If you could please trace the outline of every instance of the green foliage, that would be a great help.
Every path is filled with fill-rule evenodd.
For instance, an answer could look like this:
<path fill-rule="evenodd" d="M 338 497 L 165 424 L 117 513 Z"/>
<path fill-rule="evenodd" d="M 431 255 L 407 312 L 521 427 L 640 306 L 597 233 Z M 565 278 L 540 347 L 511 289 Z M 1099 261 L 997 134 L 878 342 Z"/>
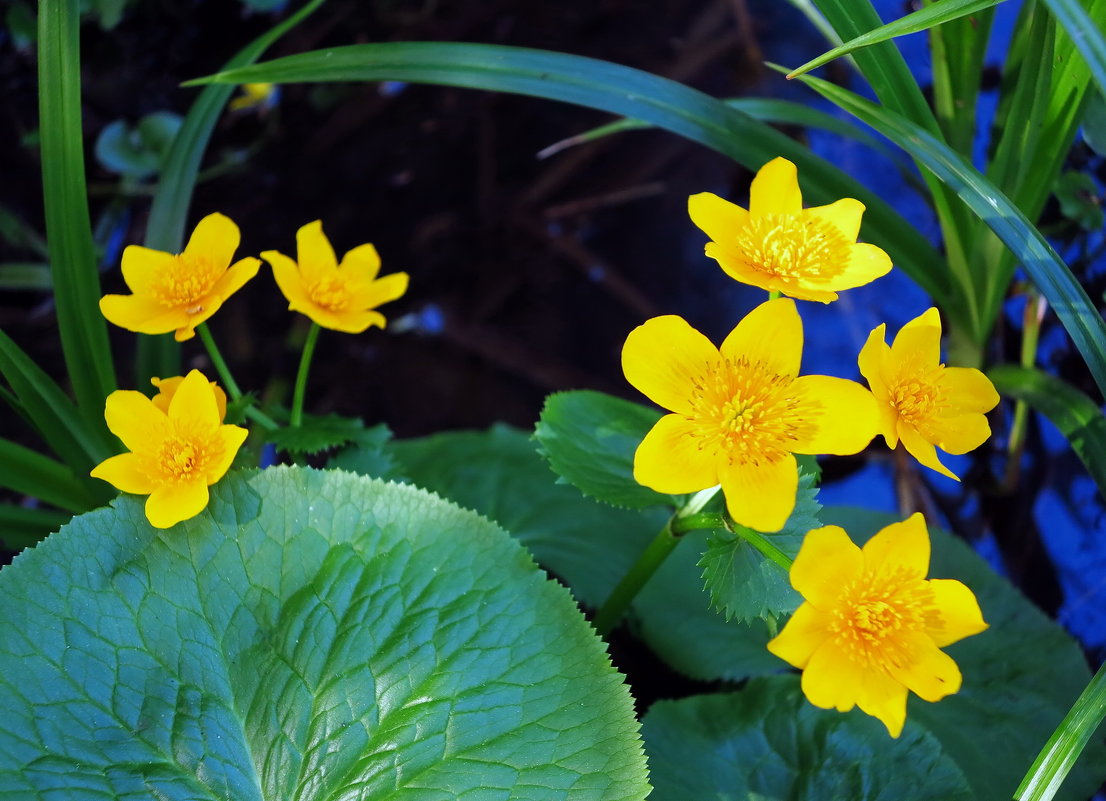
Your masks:
<path fill-rule="evenodd" d="M 701 562 L 705 586 L 710 595 L 712 605 L 727 618 L 749 623 L 756 618 L 774 618 L 780 614 L 793 611 L 801 601 L 801 597 L 792 589 L 787 572 L 777 564 L 769 560 L 743 537 L 724 528 L 711 531 Z M 779 533 L 758 535 L 770 541 L 792 559 L 796 556 L 807 532 L 820 525 L 818 517 L 820 506 L 816 501 L 817 492 L 812 475 L 801 473 L 795 509 Z"/>
<path fill-rule="evenodd" d="M 1106 156 L 1106 99 L 1101 92 L 1094 92 L 1086 104 L 1085 114 L 1082 123 L 1082 134 L 1084 142 L 1100 157 Z"/>
<path fill-rule="evenodd" d="M 890 739 L 881 723 L 856 711 L 845 715 L 815 708 L 804 699 L 795 677 L 756 678 L 739 692 L 698 696 L 653 704 L 642 725 L 655 789 L 649 801 L 681 801 L 707 798 L 717 801 L 766 801 L 770 799 L 801 799 L 805 801 L 971 801 L 975 798 L 956 764 L 941 749 L 940 744 L 920 726 L 909 725 L 899 741 Z"/>
<path fill-rule="evenodd" d="M 172 142 L 180 130 L 183 121 L 179 115 L 166 111 L 159 111 L 143 116 L 132 129 L 124 120 L 116 120 L 103 128 L 96 140 L 94 150 L 97 159 L 106 169 L 133 180 L 141 180 L 157 173 L 162 167 Z"/>
<path fill-rule="evenodd" d="M 358 431 L 351 444 L 335 455 L 329 460 L 328 467 L 342 469 L 371 477 L 396 479 L 400 478 L 392 446 L 392 432 L 385 423 Z"/>
<path fill-rule="evenodd" d="M 367 433 L 362 420 L 333 414 L 325 415 L 305 415 L 301 425 L 293 427 L 287 426 L 266 432 L 266 439 L 280 450 L 296 455 L 314 454 L 333 449 L 355 441 Z M 370 446 L 381 444 L 376 435 L 368 434 L 365 443 Z"/>
<path fill-rule="evenodd" d="M 643 508 L 660 505 L 678 506 L 676 497 L 658 493 L 637 483 L 633 477 L 633 461 L 636 448 L 662 414 L 655 410 L 596 391 L 580 390 L 552 394 L 547 399 L 534 433 L 539 445 L 539 450 L 555 473 L 587 495 L 613 505 L 629 508 Z"/>
<path fill-rule="evenodd" d="M 1070 170 L 1061 174 L 1057 180 L 1054 191 L 1060 206 L 1061 214 L 1085 231 L 1096 231 L 1106 225 L 1106 215 L 1103 211 L 1097 187 L 1092 177 L 1088 173 Z"/>
<path fill-rule="evenodd" d="M 200 516 L 163 532 L 150 528 L 135 497 L 81 517 L 0 572 L 0 675 L 6 702 L 0 725 L 0 796 L 25 799 L 202 798 L 415 798 L 640 800 L 649 789 L 629 693 L 565 590 L 546 580 L 522 548 L 491 523 L 419 490 L 341 473 L 282 468 L 229 477 L 214 487 L 212 503 Z"/>

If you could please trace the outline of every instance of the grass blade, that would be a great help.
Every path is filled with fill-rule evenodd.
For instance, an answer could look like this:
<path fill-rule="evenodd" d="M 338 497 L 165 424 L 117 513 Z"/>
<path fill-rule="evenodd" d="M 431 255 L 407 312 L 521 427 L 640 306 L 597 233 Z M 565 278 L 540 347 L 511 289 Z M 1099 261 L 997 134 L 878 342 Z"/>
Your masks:
<path fill-rule="evenodd" d="M 431 42 L 407 42 L 354 45 L 292 56 L 217 74 L 188 83 L 229 82 L 409 81 L 507 92 L 558 100 L 641 120 L 705 145 L 754 170 L 778 155 L 797 163 L 804 192 L 811 202 L 824 203 L 848 196 L 859 199 L 868 207 L 864 220 L 864 237 L 886 249 L 896 263 L 925 289 L 938 297 L 945 293 L 945 274 L 939 269 L 943 259 L 933 246 L 889 205 L 850 176 L 781 133 L 718 100 L 676 82 L 624 66 L 567 54 L 505 46 Z"/>
<path fill-rule="evenodd" d="M 70 519 L 70 515 L 49 509 L 20 507 L 9 504 L 0 504 L 0 540 L 7 549 L 15 551 L 32 546 L 49 534 L 57 530 Z"/>
<path fill-rule="evenodd" d="M 969 161 L 914 123 L 857 95 L 827 82 L 804 75 L 801 79 L 825 97 L 884 134 L 932 171 L 953 192 L 959 195 L 968 208 L 993 230 L 1021 263 L 1038 288 L 1052 306 L 1084 359 L 1100 390 L 1106 395 L 1106 324 L 1082 287 L 1059 256 L 1025 215 L 996 187 L 975 169 Z M 984 333 L 993 325 L 997 309 L 990 309 Z"/>
<path fill-rule="evenodd" d="M 39 5 L 38 56 L 41 152 L 47 237 L 57 310 L 58 323 L 67 369 L 82 414 L 91 425 L 102 426 L 104 397 L 116 387 L 106 323 L 98 308 L 100 289 L 87 200 L 81 119 L 79 44 L 79 4 L 77 0 L 42 0 Z"/>
<path fill-rule="evenodd" d="M 1103 31 L 1104 22 L 1101 14 L 1093 17 L 1079 0 L 1043 0 L 1061 26 L 1068 34 L 1074 45 L 1085 61 L 1100 92 L 1106 94 L 1106 38 Z"/>
<path fill-rule="evenodd" d="M 22 495 L 29 496 L 74 513 L 81 513 L 100 505 L 98 500 L 72 470 L 65 465 L 30 449 L 7 440 L 0 439 L 0 485 Z"/>
<path fill-rule="evenodd" d="M 189 110 L 166 156 L 150 211 L 144 243 L 145 247 L 175 253 L 182 250 L 187 216 L 201 162 L 212 132 L 234 87 L 227 85 L 213 85 L 204 88 Z M 151 376 L 168 376 L 180 373 L 180 345 L 168 335 L 139 337 L 136 371 L 138 381 L 144 381 Z M 295 13 L 247 45 L 226 63 L 224 70 L 251 64 L 280 37 L 318 8 L 325 0 L 311 0 Z"/>
<path fill-rule="evenodd" d="M 926 6 L 893 22 L 872 29 L 851 39 L 804 64 L 787 75 L 788 79 L 794 78 L 844 55 L 853 53 L 859 49 L 883 42 L 899 36 L 919 32 L 990 8 L 1004 0 L 941 0 L 941 2 Z"/>

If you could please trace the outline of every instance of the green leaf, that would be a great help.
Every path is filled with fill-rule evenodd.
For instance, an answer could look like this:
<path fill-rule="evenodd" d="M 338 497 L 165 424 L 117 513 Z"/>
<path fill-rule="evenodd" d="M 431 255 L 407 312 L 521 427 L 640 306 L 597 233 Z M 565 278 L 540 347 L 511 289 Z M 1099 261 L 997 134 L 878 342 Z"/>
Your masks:
<path fill-rule="evenodd" d="M 1001 0 L 942 0 L 898 19 L 891 23 L 877 27 L 853 38 L 839 46 L 804 64 L 787 75 L 789 79 L 796 77 L 842 56 L 863 48 L 900 36 L 918 32 L 982 11 L 998 4 Z"/>
<path fill-rule="evenodd" d="M 754 171 L 776 156 L 784 156 L 797 164 L 805 198 L 811 203 L 827 203 L 848 196 L 865 203 L 864 236 L 888 251 L 895 263 L 931 294 L 940 295 L 946 281 L 939 271 L 943 259 L 923 235 L 887 203 L 837 167 L 776 130 L 696 90 L 658 76 L 608 62 L 560 53 L 505 46 L 441 42 L 387 42 L 347 46 L 290 56 L 241 69 L 228 70 L 188 84 L 214 82 L 404 81 L 467 87 L 542 97 L 594 108 L 655 125 L 719 151 Z"/>
<path fill-rule="evenodd" d="M 485 432 L 450 432 L 420 439 L 395 441 L 393 450 L 401 472 L 417 485 L 433 491 L 465 507 L 471 508 L 502 525 L 533 553 L 538 562 L 565 581 L 582 602 L 595 607 L 604 600 L 664 523 L 668 515 L 660 508 L 643 512 L 614 508 L 583 497 L 577 489 L 558 482 L 526 433 L 506 426 L 496 426 Z"/>
<path fill-rule="evenodd" d="M 0 486 L 19 494 L 29 496 L 72 512 L 83 512 L 96 506 L 99 500 L 82 478 L 77 477 L 69 467 L 21 445 L 4 439 L 0 439 Z"/>
<path fill-rule="evenodd" d="M 206 512 L 169 530 L 154 530 L 144 521 L 141 498 L 123 497 L 111 508 L 81 516 L 0 572 L 0 677 L 6 713 L 0 718 L 0 796 L 25 799 L 263 799 L 501 798 L 572 801 L 639 801 L 650 791 L 629 692 L 566 591 L 547 579 L 518 544 L 491 523 L 417 489 L 335 472 L 279 468 L 229 476 L 215 486 Z"/>
<path fill-rule="evenodd" d="M 7 262 L 0 264 L 0 289 L 15 291 L 40 291 L 52 289 L 52 280 L 50 266 L 44 263 L 26 262 Z"/>
<path fill-rule="evenodd" d="M 1106 36 L 1103 29 L 1104 23 L 1101 17 L 1094 18 L 1080 0 L 1042 0 L 1067 33 L 1085 62 L 1100 92 L 1106 92 Z"/>
<path fill-rule="evenodd" d="M 122 120 L 113 121 L 102 129 L 96 141 L 94 151 L 99 162 L 108 170 L 137 180 L 154 175 L 163 165 L 168 149 L 183 123 L 179 115 L 166 111 L 160 111 L 144 116 L 133 129 Z"/>
<path fill-rule="evenodd" d="M 400 473 L 392 448 L 392 432 L 386 424 L 378 424 L 357 433 L 349 446 L 333 456 L 328 463 L 328 467 L 346 470 L 371 477 L 397 479 Z"/>
<path fill-rule="evenodd" d="M 1036 369 L 1011 365 L 1001 365 L 990 369 L 987 375 L 1001 394 L 1027 403 L 1046 417 L 1058 428 L 1097 484 L 1101 492 L 1106 493 L 1106 418 L 1092 399 L 1062 380 Z"/>
<path fill-rule="evenodd" d="M 747 622 L 759 618 L 775 618 L 778 614 L 792 612 L 801 602 L 801 597 L 792 589 L 788 573 L 777 564 L 769 560 L 740 535 L 725 529 L 711 531 L 706 550 L 699 564 L 703 569 L 703 579 L 713 606 L 727 618 Z M 819 526 L 817 494 L 813 476 L 801 473 L 795 509 L 780 532 L 773 534 L 759 534 L 781 550 L 793 561 L 808 531 Z"/>
<path fill-rule="evenodd" d="M 81 112 L 78 3 L 74 0 L 43 0 L 39 4 L 38 66 L 41 149 L 47 236 L 57 310 L 57 318 L 67 369 L 81 413 L 90 425 L 103 427 L 103 401 L 116 386 L 106 323 L 97 306 L 101 294 L 87 202 Z"/>
<path fill-rule="evenodd" d="M 950 149 L 917 125 L 854 94 L 819 79 L 804 76 L 798 79 L 808 84 L 825 97 L 874 127 L 919 160 L 961 197 L 966 205 L 996 233 L 1022 264 L 1039 290 L 1051 304 L 1088 366 L 1100 389 L 1106 394 L 1106 324 L 1082 287 L 1053 248 L 1018 208 L 964 158 Z M 987 310 L 987 331 L 993 322 L 997 308 Z"/>
<path fill-rule="evenodd" d="M 1055 186 L 1055 194 L 1060 205 L 1060 211 L 1063 216 L 1077 225 L 1085 231 L 1096 231 L 1106 225 L 1106 215 L 1103 211 L 1098 189 L 1093 179 L 1086 173 L 1072 170 L 1060 174 Z"/>
<path fill-rule="evenodd" d="M 1080 648 L 1065 631 L 1036 608 L 960 540 L 931 527 L 932 553 L 930 577 L 959 579 L 974 591 L 990 629 L 946 648 L 959 666 L 965 681 L 960 692 L 932 705 L 912 695 L 908 704 L 906 731 L 916 722 L 926 727 L 961 768 L 979 801 L 1009 801 L 1025 771 L 1091 676 Z M 1072 801 L 1083 801 L 1093 794 L 1106 770 L 1106 750 L 1099 741 L 1089 748 L 1058 797 Z M 866 510 L 837 507 L 823 507 L 822 521 L 843 526 L 858 544 L 898 517 Z"/>
<path fill-rule="evenodd" d="M 71 519 L 70 515 L 49 509 L 24 507 L 7 504 L 0 504 L 0 540 L 8 550 L 18 550 L 35 544 L 49 534 L 57 530 Z"/>
<path fill-rule="evenodd" d="M 804 699 L 795 676 L 755 679 L 739 692 L 698 696 L 653 704 L 642 724 L 654 787 L 650 801 L 686 801 L 691 798 L 718 801 L 767 801 L 771 799 L 801 799 L 805 801 L 975 801 L 958 766 L 941 751 L 940 744 L 920 726 L 910 726 L 898 741 L 889 738 L 882 724 L 856 711 L 846 715 L 814 708 Z"/>
<path fill-rule="evenodd" d="M 1094 92 L 1087 102 L 1082 123 L 1082 133 L 1084 142 L 1100 157 L 1106 157 L 1106 100 L 1102 93 Z"/>
<path fill-rule="evenodd" d="M 144 243 L 145 247 L 178 254 L 183 248 L 186 219 L 203 156 L 215 126 L 234 90 L 234 86 L 209 86 L 204 89 L 192 104 L 165 158 L 148 218 Z M 170 334 L 153 337 L 145 336 L 138 339 L 137 374 L 139 380 L 144 381 L 151 376 L 174 375 L 180 373 L 180 348 Z M 224 69 L 232 69 L 253 63 L 271 45 L 320 6 L 324 0 L 309 0 L 294 14 L 254 40 L 236 54 L 224 65 Z"/>
<path fill-rule="evenodd" d="M 364 424 L 360 419 L 345 417 L 335 414 L 325 415 L 305 415 L 301 426 L 295 427 L 288 426 L 266 432 L 265 438 L 280 450 L 295 454 L 313 454 L 339 447 L 356 440 L 361 433 L 365 431 Z"/>
<path fill-rule="evenodd" d="M 644 437 L 662 415 L 656 410 L 596 391 L 579 390 L 552 394 L 547 399 L 534 433 L 539 445 L 539 450 L 555 473 L 587 495 L 613 505 L 629 508 L 642 508 L 659 505 L 678 506 L 674 496 L 661 494 L 637 483 L 633 477 L 634 453 Z"/>

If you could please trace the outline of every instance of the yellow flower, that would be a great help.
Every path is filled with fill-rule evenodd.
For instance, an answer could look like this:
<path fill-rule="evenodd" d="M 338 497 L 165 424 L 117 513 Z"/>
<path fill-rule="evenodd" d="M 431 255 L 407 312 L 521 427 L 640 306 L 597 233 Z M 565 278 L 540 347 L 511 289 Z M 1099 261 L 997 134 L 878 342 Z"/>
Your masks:
<path fill-rule="evenodd" d="M 156 377 L 151 378 L 151 383 L 158 389 L 158 393 L 151 400 L 158 409 L 168 414 L 169 406 L 175 394 L 184 380 L 184 376 L 177 376 L 163 379 Z M 225 419 L 227 406 L 227 397 L 224 390 L 213 381 L 210 384 L 214 392 L 219 415 L 221 421 Z"/>
<path fill-rule="evenodd" d="M 197 515 L 206 507 L 209 499 L 208 487 L 223 477 L 248 434 L 245 428 L 222 424 L 216 393 L 211 384 L 198 370 L 193 370 L 181 381 L 165 411 L 138 391 L 116 391 L 107 397 L 104 415 L 108 426 L 131 452 L 108 458 L 91 471 L 91 476 L 102 479 L 124 492 L 148 496 L 145 512 L 150 523 L 157 528 L 166 528 Z"/>
<path fill-rule="evenodd" d="M 235 111 L 251 109 L 267 109 L 275 103 L 277 91 L 275 83 L 246 83 L 241 85 L 242 94 L 229 102 L 228 107 L 229 111 Z"/>
<path fill-rule="evenodd" d="M 865 205 L 849 197 L 828 205 L 803 209 L 795 164 L 778 157 L 762 167 L 752 181 L 748 211 L 709 192 L 689 197 L 689 213 L 694 224 L 711 237 L 704 253 L 717 261 L 724 271 L 737 281 L 796 298 L 827 303 L 837 299 L 837 291 L 860 286 L 886 274 L 893 266 L 887 254 L 876 246 L 856 242 Z"/>
<path fill-rule="evenodd" d="M 183 253 L 175 255 L 135 245 L 127 246 L 122 257 L 123 278 L 133 295 L 106 295 L 100 301 L 101 312 L 108 321 L 125 329 L 146 334 L 162 334 L 174 331 L 177 342 L 194 337 L 196 327 L 214 314 L 226 300 L 257 273 L 261 261 L 252 257 L 242 259 L 232 265 L 231 261 L 240 241 L 239 229 L 228 217 L 218 213 L 205 216 L 197 225 Z"/>
<path fill-rule="evenodd" d="M 924 579 L 929 569 L 930 541 L 924 518 L 916 513 L 905 521 L 888 526 L 871 538 L 861 550 L 841 527 L 829 526 L 809 531 L 790 571 L 791 584 L 805 599 L 778 636 L 768 643 L 768 650 L 802 671 L 801 688 L 809 701 L 820 708 L 847 711 L 855 706 L 884 723 L 892 737 L 898 737 L 904 725 L 908 690 L 933 703 L 961 689 L 961 674 L 954 660 L 939 649 L 988 628 L 972 590 L 957 580 Z"/>
<path fill-rule="evenodd" d="M 951 454 L 964 454 L 981 445 L 991 434 L 985 414 L 997 405 L 999 397 L 989 379 L 979 369 L 947 367 L 940 363 L 941 324 L 938 309 L 931 309 L 904 325 L 889 348 L 885 340 L 886 325 L 882 324 L 872 331 L 859 356 L 859 367 L 879 403 L 881 432 L 890 448 L 895 448 L 900 440 L 908 452 L 922 464 L 954 479 L 960 480 L 939 461 L 935 446 Z"/>
<path fill-rule="evenodd" d="M 340 263 L 318 220 L 299 228 L 297 235 L 298 262 L 276 251 L 267 251 L 260 254 L 272 267 L 274 276 L 291 309 L 303 313 L 320 326 L 349 333 L 359 333 L 374 325 L 384 328 L 386 322 L 385 317 L 374 309 L 381 304 L 400 298 L 408 287 L 407 273 L 394 273 L 379 279 L 380 259 L 372 244 L 364 244 L 346 253 Z"/>
<path fill-rule="evenodd" d="M 878 412 L 872 394 L 856 382 L 825 376 L 798 376 L 803 343 L 802 322 L 791 299 L 782 298 L 762 303 L 737 324 L 719 349 L 677 315 L 653 318 L 630 333 L 622 351 L 622 367 L 629 382 L 657 404 L 671 411 L 647 434 L 634 455 L 634 479 L 658 492 L 677 494 L 693 492 L 721 484 L 730 515 L 738 524 L 768 532 L 780 530 L 793 510 L 797 488 L 797 466 L 794 454 L 855 454 L 864 448 L 877 433 Z"/>

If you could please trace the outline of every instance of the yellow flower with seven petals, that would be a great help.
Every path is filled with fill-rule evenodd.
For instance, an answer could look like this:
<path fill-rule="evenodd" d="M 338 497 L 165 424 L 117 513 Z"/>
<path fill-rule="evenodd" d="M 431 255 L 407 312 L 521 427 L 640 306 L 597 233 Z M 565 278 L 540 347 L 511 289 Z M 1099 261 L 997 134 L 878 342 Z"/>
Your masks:
<path fill-rule="evenodd" d="M 899 737 L 905 722 L 908 690 L 933 703 L 961 689 L 961 674 L 954 660 L 939 649 L 987 629 L 975 596 L 970 589 L 957 580 L 924 579 L 929 569 L 930 541 L 924 518 L 916 513 L 904 522 L 888 525 L 859 549 L 841 527 L 829 526 L 809 531 L 790 571 L 791 584 L 805 599 L 778 636 L 768 643 L 768 650 L 802 671 L 801 685 L 806 698 L 817 707 L 847 711 L 855 706 L 884 723 L 892 737 Z"/>
<path fill-rule="evenodd" d="M 173 397 L 184 380 L 182 375 L 163 379 L 156 377 L 151 378 L 151 384 L 158 389 L 158 393 L 151 399 L 156 407 L 167 414 Z M 227 397 L 224 390 L 212 381 L 210 384 L 214 392 L 221 422 L 225 419 L 227 406 Z"/>
<path fill-rule="evenodd" d="M 989 379 L 979 369 L 947 367 L 940 362 L 941 325 L 938 309 L 931 309 L 904 325 L 889 348 L 885 340 L 886 325 L 882 324 L 872 331 L 859 356 L 859 367 L 880 405 L 880 431 L 890 448 L 895 448 L 900 440 L 908 452 L 922 464 L 954 479 L 960 480 L 940 462 L 935 448 L 954 454 L 965 454 L 982 444 L 991 434 L 985 414 L 997 405 L 999 397 Z"/>
<path fill-rule="evenodd" d="M 183 252 L 176 255 L 135 245 L 127 246 L 122 257 L 122 274 L 132 295 L 106 295 L 100 301 L 101 312 L 108 321 L 125 329 L 145 334 L 162 334 L 173 331 L 178 342 L 194 337 L 196 326 L 210 318 L 228 298 L 256 274 L 260 266 L 259 259 L 250 257 L 231 264 L 234 253 L 241 241 L 238 226 L 223 214 L 207 215 L 198 223 Z"/>
<path fill-rule="evenodd" d="M 717 261 L 724 271 L 737 281 L 795 298 L 828 303 L 837 299 L 838 291 L 863 285 L 886 274 L 893 264 L 885 251 L 873 245 L 856 242 L 865 206 L 856 199 L 845 198 L 828 205 L 803 209 L 795 164 L 778 157 L 762 167 L 752 181 L 748 211 L 709 192 L 689 197 L 689 213 L 694 224 L 711 237 L 704 253 Z"/>
<path fill-rule="evenodd" d="M 148 496 L 145 512 L 150 523 L 157 528 L 166 528 L 197 515 L 206 507 L 209 499 L 208 487 L 218 481 L 227 471 L 247 435 L 246 428 L 223 424 L 215 392 L 207 378 L 194 369 L 181 382 L 165 411 L 140 392 L 123 390 L 111 393 L 106 400 L 105 417 L 108 427 L 130 451 L 107 459 L 92 470 L 91 476 L 105 480 L 123 492 Z"/>
<path fill-rule="evenodd" d="M 792 300 L 784 298 L 763 302 L 738 323 L 719 349 L 677 315 L 653 318 L 631 332 L 622 351 L 622 367 L 631 385 L 669 411 L 646 436 L 634 455 L 634 479 L 659 492 L 677 494 L 693 492 L 721 484 L 730 515 L 739 524 L 766 532 L 781 530 L 794 507 L 798 478 L 795 454 L 855 454 L 864 448 L 877 433 L 878 413 L 873 395 L 856 382 L 825 376 L 798 376 L 803 343 L 802 323 Z"/>
<path fill-rule="evenodd" d="M 267 251 L 260 254 L 272 267 L 274 276 L 289 305 L 290 310 L 301 312 L 322 327 L 350 333 L 360 333 L 374 325 L 384 328 L 386 322 L 385 317 L 374 309 L 381 304 L 400 298 L 408 287 L 407 273 L 396 273 L 377 279 L 381 261 L 373 245 L 365 244 L 348 251 L 339 263 L 319 220 L 300 227 L 297 233 L 297 262 L 277 251 Z"/>

